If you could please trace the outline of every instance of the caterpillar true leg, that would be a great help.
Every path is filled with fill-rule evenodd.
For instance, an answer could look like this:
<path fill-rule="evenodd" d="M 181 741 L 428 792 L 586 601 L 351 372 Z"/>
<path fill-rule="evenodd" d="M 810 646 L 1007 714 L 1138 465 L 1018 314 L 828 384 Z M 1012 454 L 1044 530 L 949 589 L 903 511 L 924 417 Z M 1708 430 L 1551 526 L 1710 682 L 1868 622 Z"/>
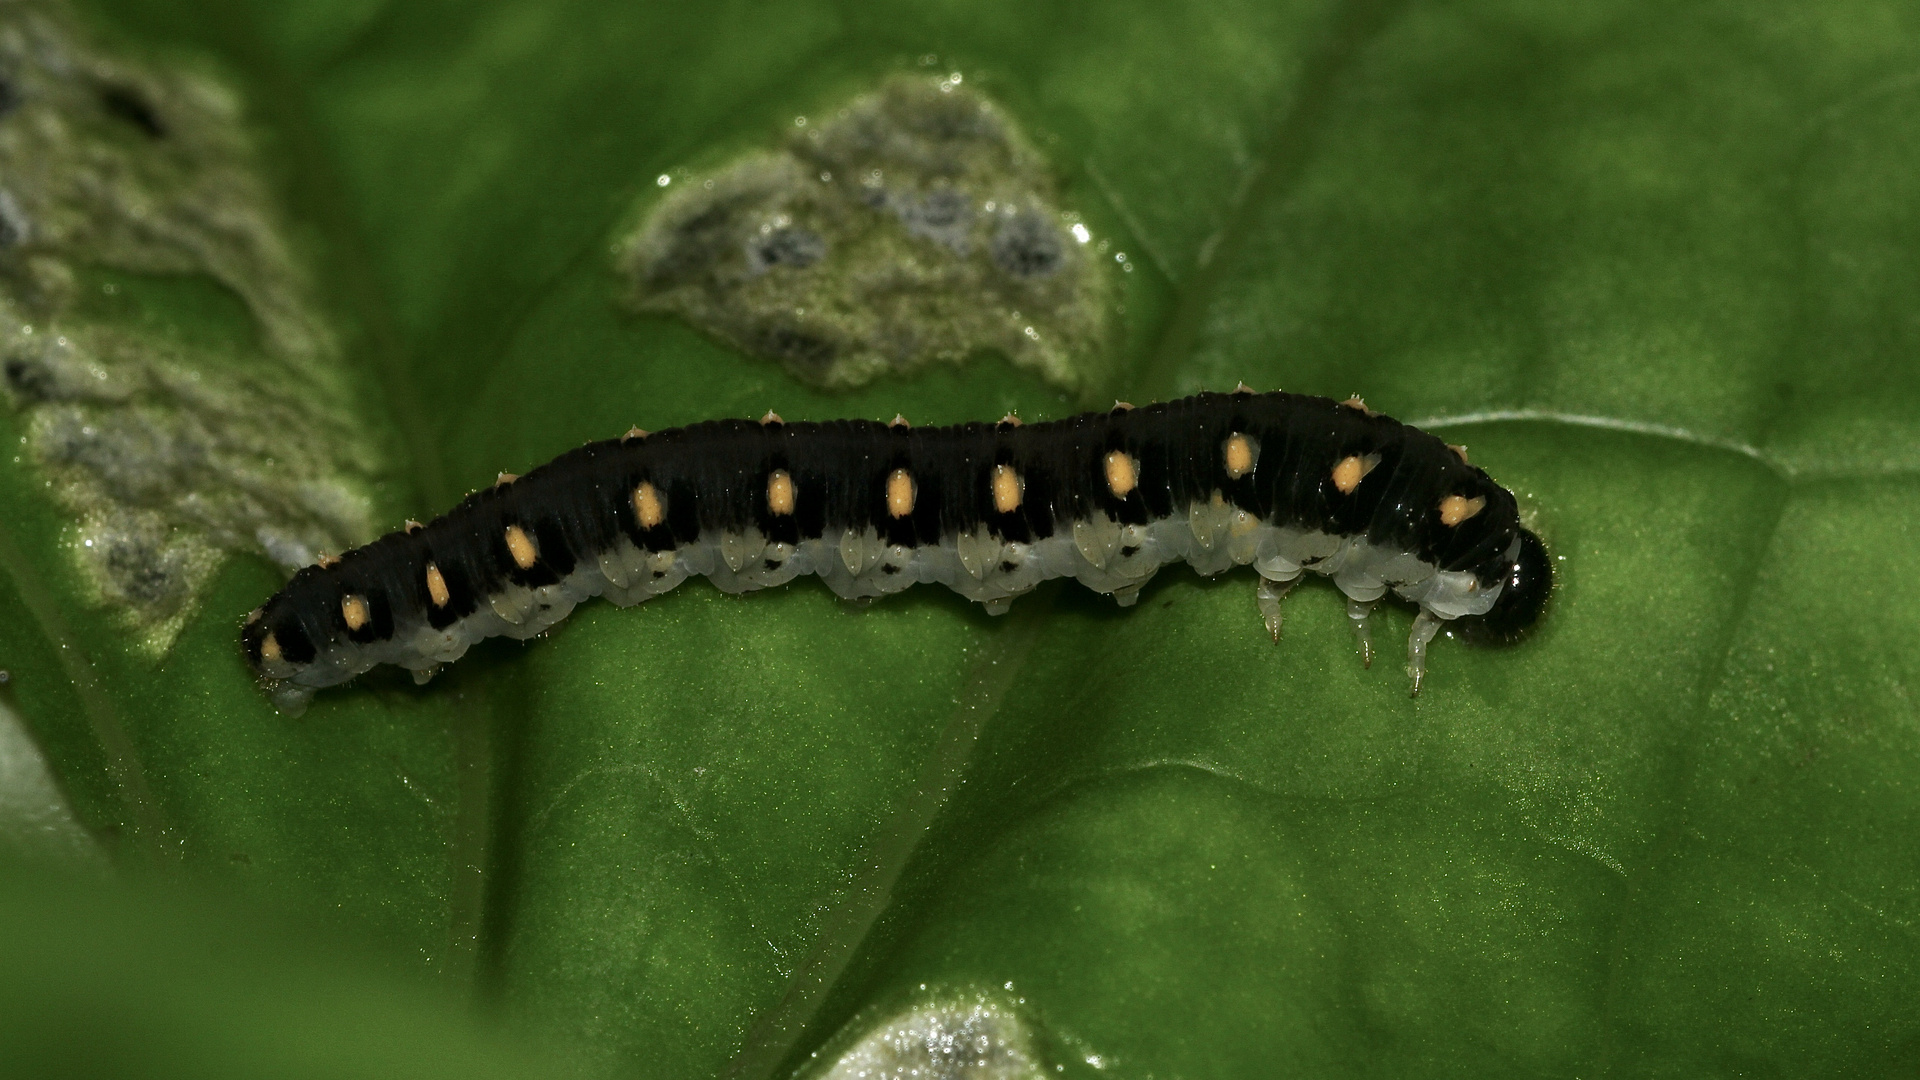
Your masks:
<path fill-rule="evenodd" d="M 1427 647 L 1443 625 L 1441 620 L 1422 607 L 1416 618 L 1409 637 L 1407 672 L 1412 681 L 1411 696 L 1417 696 L 1423 683 Z"/>

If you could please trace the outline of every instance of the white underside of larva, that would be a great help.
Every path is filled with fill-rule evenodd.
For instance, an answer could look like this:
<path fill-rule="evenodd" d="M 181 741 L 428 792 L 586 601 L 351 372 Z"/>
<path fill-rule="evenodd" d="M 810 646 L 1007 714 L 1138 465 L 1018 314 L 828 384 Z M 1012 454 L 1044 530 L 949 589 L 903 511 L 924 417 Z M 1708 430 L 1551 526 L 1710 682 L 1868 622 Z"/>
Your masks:
<path fill-rule="evenodd" d="M 1083 522 L 1036 543 L 1002 543 L 981 527 L 932 547 L 888 546 L 873 530 L 802 542 L 769 544 L 758 532 L 705 538 L 670 552 L 646 553 L 624 538 L 597 560 L 583 560 L 564 581 L 537 588 L 509 586 L 471 615 L 441 630 L 402 623 L 392 640 L 366 645 L 340 643 L 288 679 L 281 692 L 290 704 L 302 704 L 313 688 L 337 684 L 382 663 L 411 668 L 422 681 L 440 665 L 458 659 L 476 642 L 495 635 L 526 639 L 550 629 L 581 602 L 599 595 L 626 607 L 667 592 L 691 576 L 704 576 L 724 592 L 741 593 L 783 584 L 802 574 L 815 574 L 844 599 L 886 596 L 925 582 L 943 584 L 999 615 L 1045 579 L 1068 577 L 1129 607 L 1142 587 L 1162 566 L 1183 561 L 1205 577 L 1250 564 L 1270 586 L 1262 589 L 1263 607 L 1277 633 L 1277 591 L 1310 571 L 1331 578 L 1349 600 L 1357 620 L 1389 591 L 1422 609 L 1410 642 L 1410 667 L 1416 678 L 1426 645 L 1444 620 L 1487 613 L 1501 588 L 1480 588 L 1471 572 L 1441 572 L 1412 555 L 1352 538 L 1274 526 L 1217 501 L 1192 506 L 1187 515 L 1129 527 L 1111 521 Z"/>

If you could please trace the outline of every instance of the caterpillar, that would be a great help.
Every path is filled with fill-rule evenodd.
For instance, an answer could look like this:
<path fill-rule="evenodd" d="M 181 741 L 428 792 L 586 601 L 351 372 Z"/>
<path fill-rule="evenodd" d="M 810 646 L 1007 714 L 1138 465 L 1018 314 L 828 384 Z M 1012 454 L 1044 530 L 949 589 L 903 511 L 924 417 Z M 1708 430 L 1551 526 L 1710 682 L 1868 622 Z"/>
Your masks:
<path fill-rule="evenodd" d="M 760 420 L 721 420 L 587 444 L 519 478 L 506 474 L 443 516 L 302 569 L 243 624 L 244 655 L 282 709 L 298 712 L 315 692 L 385 663 L 410 668 L 419 682 L 487 636 L 534 637 L 595 595 L 625 607 L 668 591 L 695 574 L 732 594 L 773 586 L 810 572 L 845 599 L 885 596 L 920 582 L 939 582 L 997 614 L 1046 579 L 1069 576 L 1127 606 L 1162 565 L 1184 560 L 1203 576 L 1250 564 L 1258 571 L 1257 609 L 1277 642 L 1281 598 L 1308 570 L 1334 579 L 1369 662 L 1368 614 L 1388 592 L 1419 607 L 1409 639 L 1407 672 L 1418 695 L 1430 640 L 1449 622 L 1470 639 L 1509 642 L 1536 622 L 1552 588 L 1552 570 L 1540 537 L 1522 527 L 1515 497 L 1467 460 L 1464 449 L 1349 401 L 1241 388 L 1136 408 L 1126 403 L 1052 422 L 1023 424 L 1015 417 L 932 428 L 861 420 L 785 423 L 771 411 Z"/>

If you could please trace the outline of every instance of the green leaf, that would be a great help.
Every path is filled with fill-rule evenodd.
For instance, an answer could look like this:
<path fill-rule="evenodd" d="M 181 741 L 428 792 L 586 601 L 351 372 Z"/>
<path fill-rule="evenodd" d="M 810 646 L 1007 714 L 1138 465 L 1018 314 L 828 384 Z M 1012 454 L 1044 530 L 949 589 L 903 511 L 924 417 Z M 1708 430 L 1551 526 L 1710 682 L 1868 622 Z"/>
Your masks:
<path fill-rule="evenodd" d="M 1002 620 L 925 589 L 852 612 L 811 582 L 736 599 L 696 582 L 631 611 L 591 604 L 542 641 L 485 644 L 424 689 L 376 673 L 288 720 L 250 682 L 235 627 L 281 580 L 257 555 L 226 560 L 160 660 L 94 600 L 67 540 L 75 527 L 29 453 L 0 465 L 0 668 L 76 815 L 125 871 L 201 882 L 366 942 L 389 968 L 422 971 L 595 1075 L 772 1077 L 826 1064 L 876 1030 L 925 1034 L 928 1015 L 996 1027 L 1009 1059 L 1119 1075 L 1793 1075 L 1910 1072 L 1920 1059 L 1920 786 L 1920 536 L 1920 143 L 1920 18 L 1895 2 L 1771 3 L 1017 3 L 605 5 L 573 0 L 382 3 L 95 0 L 85 8 L 105 49 L 213 73 L 239 94 L 294 249 L 336 331 L 354 435 L 377 449 L 376 519 L 391 528 L 587 440 L 721 416 L 1035 418 L 1246 383 L 1346 397 L 1435 430 L 1515 490 L 1553 555 L 1560 583 L 1539 634 L 1507 651 L 1436 642 L 1426 690 L 1410 700 L 1396 660 L 1408 613 L 1375 616 L 1384 661 L 1364 671 L 1333 589 L 1296 590 L 1278 648 L 1262 634 L 1248 577 L 1165 572 L 1129 612 L 1067 585 L 1043 589 Z M 666 172 L 727 161 L 901 72 L 957 71 L 1020 123 L 1056 173 L 1060 200 L 1130 259 L 1113 381 L 1073 398 L 993 355 L 829 395 L 670 319 L 625 310 L 613 249 Z M 231 344 L 234 308 L 152 282 L 129 319 Z M 0 410 L 0 436 L 17 445 L 26 413 Z"/>
<path fill-rule="evenodd" d="M 149 890 L 102 890 L 98 881 L 63 881 L 9 862 L 0 890 L 0 1036 L 10 1076 L 217 1077 L 387 1077 L 395 1075 L 502 1078 L 553 1074 L 426 991 L 403 980 L 373 978 L 338 956 L 353 949 L 331 942 L 334 956 L 316 957 L 313 942 L 295 943 L 285 926 L 267 924 L 216 904 Z"/>

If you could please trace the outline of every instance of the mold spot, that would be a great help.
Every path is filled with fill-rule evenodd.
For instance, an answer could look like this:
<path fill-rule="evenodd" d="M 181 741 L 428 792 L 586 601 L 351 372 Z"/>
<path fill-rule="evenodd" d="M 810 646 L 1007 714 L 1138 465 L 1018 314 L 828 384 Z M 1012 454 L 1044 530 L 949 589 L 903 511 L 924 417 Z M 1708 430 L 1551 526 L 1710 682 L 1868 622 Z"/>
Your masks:
<path fill-rule="evenodd" d="M 825 1080 L 908 1080 L 912 1078 L 944 1078 L 977 1077 L 981 1080 L 1025 1080 L 1054 1075 L 1036 1046 L 1037 1041 L 1027 1022 L 1012 1010 L 988 999 L 974 1001 L 920 1005 L 872 1024 L 819 1075 Z"/>
<path fill-rule="evenodd" d="M 750 237 L 747 244 L 747 258 L 748 272 L 756 276 L 778 267 L 802 269 L 812 266 L 827 255 L 827 242 L 817 234 L 804 229 L 789 226 L 771 230 L 763 235 Z"/>
<path fill-rule="evenodd" d="M 666 184 L 648 184 L 647 215 L 618 246 L 636 309 L 677 315 L 737 349 L 778 362 L 813 384 L 841 389 L 934 362 L 959 363 L 980 350 L 994 350 L 1070 389 L 1100 380 L 1109 357 L 1115 268 L 1084 223 L 1060 207 L 1050 167 L 999 107 L 953 78 L 895 77 L 827 114 L 828 121 L 795 126 L 781 147 L 753 152 L 704 174 L 670 173 Z"/>
<path fill-rule="evenodd" d="M 964 193 L 949 186 L 939 186 L 923 195 L 902 197 L 894 210 L 909 234 L 934 242 L 963 257 L 969 253 L 971 228 L 974 216 L 968 198 Z"/>
<path fill-rule="evenodd" d="M 994 263 L 1006 273 L 1018 278 L 1043 277 L 1057 272 L 1065 260 L 1065 250 L 1058 227 L 1040 215 L 1030 212 L 1020 212 L 1002 221 L 992 239 L 991 252 Z"/>
<path fill-rule="evenodd" d="M 200 546 L 176 542 L 165 518 L 161 514 L 135 512 L 96 518 L 81 525 L 78 545 L 82 565 L 97 584 L 102 599 L 109 604 L 169 620 L 184 615 L 196 590 L 219 564 L 219 554 Z"/>
<path fill-rule="evenodd" d="M 234 552 L 255 552 L 291 570 L 311 562 L 317 550 L 346 550 L 372 537 L 368 493 L 378 460 L 344 390 L 338 350 L 287 248 L 280 220 L 255 164 L 235 96 L 205 76 L 122 59 L 93 48 L 52 2 L 0 4 L 0 113 L 9 113 L 0 143 L 0 259 L 0 401 L 18 413 L 33 462 L 72 524 L 65 542 L 96 601 L 116 612 L 150 653 L 165 652 L 223 559 Z"/>
<path fill-rule="evenodd" d="M 139 130 L 151 139 L 163 139 L 167 134 L 167 128 L 153 105 L 138 88 L 128 85 L 109 84 L 99 87 L 98 94 L 100 104 L 108 115 Z"/>
<path fill-rule="evenodd" d="M 753 330 L 753 343 L 758 354 L 784 362 L 790 370 L 816 381 L 826 378 L 825 374 L 840 354 L 834 342 L 792 325 L 775 324 Z"/>
<path fill-rule="evenodd" d="M 49 400 L 57 394 L 57 386 L 53 372 L 34 359 L 9 358 L 1 367 L 8 389 L 26 402 L 37 402 Z"/>

